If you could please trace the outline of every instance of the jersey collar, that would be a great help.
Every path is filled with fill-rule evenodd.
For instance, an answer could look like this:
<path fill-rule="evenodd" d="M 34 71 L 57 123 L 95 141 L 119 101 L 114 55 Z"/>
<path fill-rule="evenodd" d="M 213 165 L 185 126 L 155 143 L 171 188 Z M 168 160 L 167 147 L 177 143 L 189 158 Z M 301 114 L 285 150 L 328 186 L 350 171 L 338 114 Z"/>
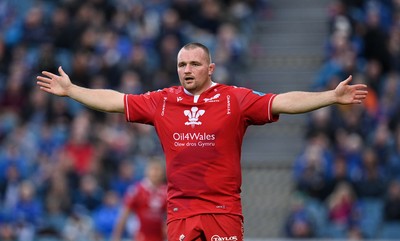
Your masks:
<path fill-rule="evenodd" d="M 194 95 L 184 88 L 183 89 L 186 94 L 192 96 L 196 96 Z M 211 85 L 207 90 L 215 86 L 216 85 L 218 84 L 212 81 L 212 84 Z"/>

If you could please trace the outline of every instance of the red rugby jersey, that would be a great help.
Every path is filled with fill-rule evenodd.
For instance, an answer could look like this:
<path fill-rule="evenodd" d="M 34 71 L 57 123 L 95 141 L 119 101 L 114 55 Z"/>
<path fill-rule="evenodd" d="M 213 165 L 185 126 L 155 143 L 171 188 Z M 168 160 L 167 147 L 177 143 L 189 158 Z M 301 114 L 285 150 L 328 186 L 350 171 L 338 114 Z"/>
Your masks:
<path fill-rule="evenodd" d="M 140 95 L 125 95 L 125 113 L 127 121 L 154 125 L 164 151 L 166 159 L 166 172 L 168 183 L 168 197 L 167 201 L 168 221 L 187 217 L 203 213 L 229 213 L 242 216 L 241 199 L 240 195 L 242 178 L 240 161 L 242 140 L 248 125 L 259 125 L 279 120 L 279 116 L 272 115 L 271 108 L 275 94 L 265 94 L 253 91 L 249 89 L 219 84 L 214 85 L 198 96 L 191 95 L 180 86 L 168 88 Z"/>

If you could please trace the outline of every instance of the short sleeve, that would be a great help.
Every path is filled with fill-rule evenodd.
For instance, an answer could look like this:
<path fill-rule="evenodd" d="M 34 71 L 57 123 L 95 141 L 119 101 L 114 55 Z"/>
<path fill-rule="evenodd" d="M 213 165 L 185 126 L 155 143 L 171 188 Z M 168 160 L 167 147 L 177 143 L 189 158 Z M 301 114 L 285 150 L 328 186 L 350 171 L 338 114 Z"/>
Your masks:
<path fill-rule="evenodd" d="M 162 98 L 162 91 L 154 91 L 152 92 L 148 92 L 144 94 L 137 95 L 127 94 L 124 97 L 124 101 L 125 115 L 127 122 L 134 122 L 146 124 L 154 124 L 154 116 L 161 98 Z"/>
<path fill-rule="evenodd" d="M 244 88 L 235 88 L 232 90 L 238 102 L 239 108 L 244 118 L 249 125 L 260 125 L 277 121 L 279 120 L 279 115 L 272 115 L 272 105 L 273 101 L 277 94 L 269 93 L 263 93 L 255 91 L 250 89 Z"/>

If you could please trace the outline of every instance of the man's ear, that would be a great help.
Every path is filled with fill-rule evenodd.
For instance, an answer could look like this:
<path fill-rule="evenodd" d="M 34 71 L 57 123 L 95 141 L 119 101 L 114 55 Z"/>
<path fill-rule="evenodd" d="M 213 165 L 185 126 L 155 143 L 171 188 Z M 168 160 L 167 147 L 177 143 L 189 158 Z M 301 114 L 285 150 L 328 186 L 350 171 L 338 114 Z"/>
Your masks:
<path fill-rule="evenodd" d="M 215 63 L 211 63 L 209 66 L 209 73 L 208 73 L 210 77 L 212 75 L 215 69 Z"/>

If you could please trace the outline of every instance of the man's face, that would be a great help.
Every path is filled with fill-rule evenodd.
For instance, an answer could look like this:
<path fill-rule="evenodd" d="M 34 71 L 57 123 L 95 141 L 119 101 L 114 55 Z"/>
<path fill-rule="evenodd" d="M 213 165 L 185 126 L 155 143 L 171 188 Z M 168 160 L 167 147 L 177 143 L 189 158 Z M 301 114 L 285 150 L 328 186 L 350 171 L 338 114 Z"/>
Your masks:
<path fill-rule="evenodd" d="M 209 58 L 202 48 L 194 48 L 192 49 L 181 49 L 178 54 L 177 65 L 179 79 L 182 86 L 191 93 L 195 95 L 200 94 L 211 86 L 211 75 L 214 69 L 215 65 L 211 63 Z"/>

